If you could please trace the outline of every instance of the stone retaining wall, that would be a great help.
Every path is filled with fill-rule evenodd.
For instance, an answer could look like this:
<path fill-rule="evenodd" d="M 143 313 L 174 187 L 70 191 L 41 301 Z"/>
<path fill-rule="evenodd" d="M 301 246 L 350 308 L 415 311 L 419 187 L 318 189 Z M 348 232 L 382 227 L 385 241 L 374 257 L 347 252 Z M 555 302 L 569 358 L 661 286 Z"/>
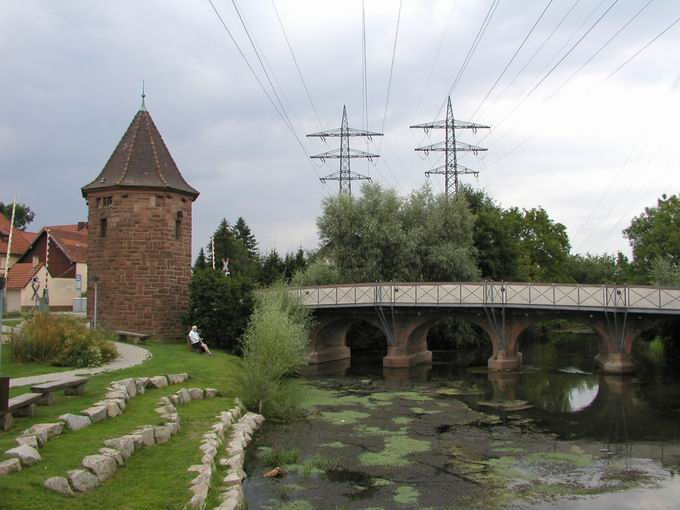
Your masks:
<path fill-rule="evenodd" d="M 219 466 L 228 468 L 227 473 L 219 486 L 221 504 L 216 508 L 220 510 L 238 510 L 246 507 L 242 484 L 246 477 L 243 467 L 245 455 L 245 449 L 249 443 L 254 433 L 264 421 L 264 416 L 249 412 L 242 414 L 246 409 L 237 397 L 233 408 L 218 415 L 218 421 L 211 426 L 211 430 L 203 435 L 203 439 L 200 447 L 201 457 L 201 464 L 189 466 L 188 471 L 198 473 L 192 481 L 190 490 L 193 494 L 185 509 L 192 509 L 204 510 L 213 474 L 215 470 L 214 460 L 220 447 L 224 446 L 225 455 L 219 459 Z"/>
<path fill-rule="evenodd" d="M 185 382 L 190 378 L 187 373 L 149 377 L 129 378 L 113 381 L 107 388 L 107 392 L 104 399 L 97 402 L 79 414 L 65 414 L 58 417 L 59 422 L 36 424 L 25 430 L 15 440 L 16 447 L 4 452 L 10 459 L 0 462 L 0 476 L 11 474 L 41 461 L 38 449 L 43 447 L 49 440 L 62 434 L 65 429 L 76 431 L 103 420 L 118 416 L 125 412 L 128 400 L 135 398 L 137 394 L 143 394 L 146 390 L 166 387 L 170 384 L 180 384 Z"/>

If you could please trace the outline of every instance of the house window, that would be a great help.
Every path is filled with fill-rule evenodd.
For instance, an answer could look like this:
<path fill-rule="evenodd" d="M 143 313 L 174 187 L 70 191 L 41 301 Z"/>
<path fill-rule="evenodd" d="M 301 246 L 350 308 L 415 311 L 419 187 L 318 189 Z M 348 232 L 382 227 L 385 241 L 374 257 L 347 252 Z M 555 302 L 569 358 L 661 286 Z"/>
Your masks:
<path fill-rule="evenodd" d="M 75 290 L 77 291 L 81 291 L 82 287 L 82 275 L 78 274 L 77 274 L 75 278 Z"/>
<path fill-rule="evenodd" d="M 107 218 L 101 218 L 100 221 L 100 237 L 102 238 L 106 238 L 107 236 Z"/>
<path fill-rule="evenodd" d="M 111 207 L 112 205 L 112 196 L 107 196 L 109 197 L 105 197 L 104 202 L 105 200 L 105 206 L 107 207 Z"/>
<path fill-rule="evenodd" d="M 102 197 L 97 197 L 96 202 L 96 206 L 97 208 L 101 208 L 103 204 Z"/>

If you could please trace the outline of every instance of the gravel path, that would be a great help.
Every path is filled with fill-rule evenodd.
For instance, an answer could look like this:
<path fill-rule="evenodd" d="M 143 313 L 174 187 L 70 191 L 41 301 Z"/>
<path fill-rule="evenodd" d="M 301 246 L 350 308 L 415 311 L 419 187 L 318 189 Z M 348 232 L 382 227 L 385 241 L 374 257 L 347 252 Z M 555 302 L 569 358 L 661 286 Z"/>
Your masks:
<path fill-rule="evenodd" d="M 89 375 L 118 370 L 134 366 L 142 363 L 153 355 L 148 350 L 141 347 L 120 342 L 114 342 L 119 352 L 119 357 L 115 360 L 100 367 L 78 369 L 35 376 L 12 379 L 10 379 L 10 387 L 17 387 L 38 384 L 70 378 L 79 375 Z"/>

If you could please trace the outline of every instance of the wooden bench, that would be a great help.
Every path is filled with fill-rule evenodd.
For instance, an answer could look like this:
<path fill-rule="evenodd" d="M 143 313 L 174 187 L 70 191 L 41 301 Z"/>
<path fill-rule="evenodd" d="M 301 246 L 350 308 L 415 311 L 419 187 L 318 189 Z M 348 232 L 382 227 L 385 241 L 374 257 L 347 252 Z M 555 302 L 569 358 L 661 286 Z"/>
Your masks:
<path fill-rule="evenodd" d="M 55 398 L 54 393 L 59 390 L 63 389 L 65 395 L 83 395 L 85 390 L 85 385 L 88 381 L 88 378 L 84 377 L 77 377 L 30 386 L 32 392 L 41 394 L 41 398 L 38 402 L 39 405 L 53 405 L 55 402 Z"/>
<path fill-rule="evenodd" d="M 26 416 L 30 417 L 35 415 L 36 411 L 36 405 L 43 396 L 41 393 L 25 393 L 12 398 L 8 402 L 8 409 L 5 411 L 0 411 L 0 430 L 7 431 L 12 427 L 13 419 L 13 415 L 20 416 Z"/>
<path fill-rule="evenodd" d="M 140 333 L 131 332 L 123 331 L 115 331 L 115 334 L 120 338 L 118 339 L 124 340 L 131 339 L 133 344 L 139 344 L 140 341 L 143 342 L 147 340 L 151 335 Z"/>

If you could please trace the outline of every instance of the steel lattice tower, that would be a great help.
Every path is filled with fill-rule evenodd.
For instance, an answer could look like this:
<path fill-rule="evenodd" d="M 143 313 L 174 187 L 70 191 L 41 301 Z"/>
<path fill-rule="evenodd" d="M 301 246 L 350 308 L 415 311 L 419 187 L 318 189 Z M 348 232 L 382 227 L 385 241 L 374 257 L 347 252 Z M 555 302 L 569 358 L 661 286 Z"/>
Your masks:
<path fill-rule="evenodd" d="M 454 119 L 450 96 L 448 99 L 446 120 L 441 120 L 410 126 L 412 128 L 421 128 L 427 132 L 431 129 L 446 129 L 445 141 L 414 149 L 422 152 L 437 151 L 445 151 L 445 164 L 426 172 L 427 177 L 433 174 L 443 174 L 445 178 L 445 192 L 447 197 L 458 193 L 459 183 L 459 174 L 471 174 L 477 176 L 479 172 L 458 164 L 457 151 L 470 151 L 476 154 L 488 149 L 456 141 L 456 129 L 471 129 L 474 133 L 478 129 L 489 129 L 489 126 Z"/>
<path fill-rule="evenodd" d="M 369 141 L 374 136 L 382 136 L 382 133 L 367 131 L 348 127 L 346 107 L 343 106 L 342 122 L 340 128 L 309 134 L 308 137 L 319 137 L 323 140 L 327 137 L 340 137 L 340 148 L 309 157 L 323 160 L 328 159 L 340 159 L 340 170 L 319 179 L 323 182 L 330 181 L 339 181 L 339 194 L 347 193 L 351 197 L 351 182 L 354 180 L 371 180 L 370 177 L 351 171 L 350 162 L 352 158 L 366 158 L 371 159 L 380 155 L 349 148 L 349 137 L 356 136 L 361 136 L 368 137 Z"/>

